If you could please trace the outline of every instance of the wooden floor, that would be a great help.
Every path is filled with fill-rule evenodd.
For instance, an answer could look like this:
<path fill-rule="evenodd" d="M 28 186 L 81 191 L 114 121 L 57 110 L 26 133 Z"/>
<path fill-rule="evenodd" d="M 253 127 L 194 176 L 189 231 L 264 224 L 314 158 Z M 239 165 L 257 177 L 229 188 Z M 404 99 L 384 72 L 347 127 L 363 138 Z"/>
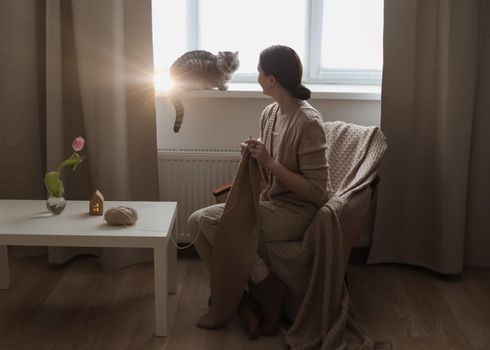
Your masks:
<path fill-rule="evenodd" d="M 46 256 L 25 258 L 17 258 L 11 262 L 12 286 L 8 291 L 0 291 L 0 349 L 102 349 L 107 350 L 138 349 L 284 349 L 281 335 L 251 341 L 244 335 L 236 319 L 226 329 L 211 331 L 196 328 L 195 321 L 207 310 L 208 288 L 208 274 L 203 264 L 194 257 L 179 257 L 178 270 L 178 293 L 170 296 L 170 334 L 168 338 L 153 337 L 153 268 L 151 264 L 138 265 L 118 271 L 103 271 L 96 258 L 86 257 L 78 258 L 61 267 L 48 266 Z M 442 278 L 420 269 L 390 265 L 370 266 L 350 265 L 348 275 L 349 286 L 359 319 L 374 336 L 383 339 L 392 339 L 396 349 L 438 350 L 459 349 L 490 349 L 490 270 L 468 270 L 460 278 Z"/>

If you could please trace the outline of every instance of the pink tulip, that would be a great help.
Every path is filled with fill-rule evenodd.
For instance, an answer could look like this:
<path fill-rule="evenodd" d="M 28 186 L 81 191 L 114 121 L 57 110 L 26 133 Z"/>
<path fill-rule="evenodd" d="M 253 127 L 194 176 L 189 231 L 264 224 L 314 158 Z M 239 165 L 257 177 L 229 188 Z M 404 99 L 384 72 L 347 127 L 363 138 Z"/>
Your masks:
<path fill-rule="evenodd" d="M 77 152 L 82 150 L 85 144 L 85 142 L 84 138 L 79 136 L 80 137 L 75 138 L 72 143 L 72 148 Z"/>

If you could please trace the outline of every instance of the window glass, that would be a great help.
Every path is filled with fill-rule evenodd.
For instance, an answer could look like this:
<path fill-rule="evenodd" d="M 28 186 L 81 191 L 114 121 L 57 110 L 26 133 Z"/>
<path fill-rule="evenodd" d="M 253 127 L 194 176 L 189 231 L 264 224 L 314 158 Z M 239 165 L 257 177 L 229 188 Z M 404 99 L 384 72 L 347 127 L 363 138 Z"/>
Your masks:
<path fill-rule="evenodd" d="M 186 1 L 172 1 L 170 6 L 168 6 L 170 2 L 166 0 L 152 0 L 152 19 L 154 58 L 155 84 L 157 90 L 163 90 L 167 88 L 170 83 L 168 76 L 168 69 L 175 59 L 177 58 L 187 50 L 186 37 L 187 33 L 186 30 Z"/>
<path fill-rule="evenodd" d="M 206 50 L 215 54 L 219 51 L 239 51 L 240 68 L 233 76 L 233 82 L 254 82 L 257 74 L 256 68 L 259 54 L 263 49 L 271 45 L 280 44 L 289 46 L 296 50 L 302 60 L 304 68 L 303 81 L 319 83 L 380 84 L 383 54 L 382 42 L 383 30 L 383 0 L 258 0 L 236 1 L 214 0 L 152 0 L 154 57 L 157 90 L 169 88 L 168 69 L 173 62 L 186 51 L 198 49 Z"/>
<path fill-rule="evenodd" d="M 324 0 L 321 65 L 323 69 L 343 69 L 382 70 L 382 64 L 383 0 Z"/>
<path fill-rule="evenodd" d="M 274 44 L 281 44 L 291 46 L 304 61 L 305 55 L 306 19 L 307 0 L 258 0 L 236 1 L 210 0 L 200 0 L 198 6 L 198 44 L 199 48 L 215 53 L 219 51 L 239 51 L 240 67 L 237 73 L 256 74 L 259 53 L 265 48 Z"/>

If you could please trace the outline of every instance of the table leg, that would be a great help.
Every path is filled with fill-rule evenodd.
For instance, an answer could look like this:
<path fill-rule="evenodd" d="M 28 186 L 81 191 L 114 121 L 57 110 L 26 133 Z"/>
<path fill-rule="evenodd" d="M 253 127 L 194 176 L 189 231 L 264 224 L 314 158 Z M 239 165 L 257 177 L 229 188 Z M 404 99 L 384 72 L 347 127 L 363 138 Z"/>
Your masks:
<path fill-rule="evenodd" d="M 167 270 L 168 276 L 168 293 L 176 293 L 177 289 L 177 250 L 175 246 L 172 242 L 167 242 L 168 266 Z M 171 231 L 171 235 L 174 241 L 177 242 L 177 225 L 175 222 Z"/>
<path fill-rule="evenodd" d="M 154 248 L 154 266 L 155 282 L 154 280 L 155 288 L 155 332 L 156 336 L 167 336 L 168 328 L 167 295 L 168 292 L 167 287 L 167 252 L 165 248 Z"/>
<path fill-rule="evenodd" d="M 8 254 L 8 246 L 6 246 L 0 245 L 0 289 L 8 289 L 10 285 L 9 263 Z"/>

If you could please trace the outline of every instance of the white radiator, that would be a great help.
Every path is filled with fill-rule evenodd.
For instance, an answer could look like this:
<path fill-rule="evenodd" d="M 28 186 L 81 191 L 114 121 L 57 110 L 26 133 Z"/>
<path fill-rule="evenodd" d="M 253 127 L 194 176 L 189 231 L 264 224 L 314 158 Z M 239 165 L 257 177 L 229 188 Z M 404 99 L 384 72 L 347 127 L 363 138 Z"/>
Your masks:
<path fill-rule="evenodd" d="M 196 210 L 215 203 L 212 192 L 214 188 L 225 183 L 231 183 L 237 170 L 240 159 L 240 151 L 232 150 L 206 149 L 166 149 L 159 149 L 158 155 L 159 161 L 159 173 L 160 201 L 177 201 L 177 219 L 178 241 L 184 243 L 190 242 L 191 237 L 187 228 L 187 217 Z"/>

